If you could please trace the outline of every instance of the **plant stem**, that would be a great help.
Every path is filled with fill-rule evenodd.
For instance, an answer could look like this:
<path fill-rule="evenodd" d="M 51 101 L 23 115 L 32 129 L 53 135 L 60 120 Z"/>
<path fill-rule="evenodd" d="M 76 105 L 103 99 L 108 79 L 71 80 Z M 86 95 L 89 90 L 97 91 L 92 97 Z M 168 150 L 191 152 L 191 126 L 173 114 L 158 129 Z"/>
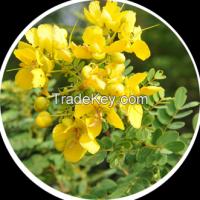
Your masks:
<path fill-rule="evenodd" d="M 119 165 L 118 168 L 123 171 L 126 176 L 130 174 L 129 173 Z"/>
<path fill-rule="evenodd" d="M 171 119 L 167 124 L 163 132 L 164 134 L 167 129 L 169 125 L 173 120 L 176 115 L 179 111 L 179 109 L 177 109 L 176 113 L 173 115 Z"/>

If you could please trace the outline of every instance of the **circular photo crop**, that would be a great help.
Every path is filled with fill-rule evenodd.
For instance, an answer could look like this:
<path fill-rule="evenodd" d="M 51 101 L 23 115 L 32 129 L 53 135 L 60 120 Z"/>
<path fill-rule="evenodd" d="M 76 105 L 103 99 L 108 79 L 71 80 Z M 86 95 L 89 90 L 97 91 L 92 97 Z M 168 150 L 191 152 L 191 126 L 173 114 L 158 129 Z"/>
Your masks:
<path fill-rule="evenodd" d="M 191 149 L 198 131 L 199 101 L 199 73 L 189 50 L 184 42 L 171 26 L 156 14 L 141 6 L 127 1 L 69 1 L 46 12 L 29 25 L 14 42 L 5 59 L 1 73 L 1 131 L 6 146 L 16 163 L 29 178 L 44 190 L 62 199 L 69 199 L 73 197 L 98 200 L 123 198 L 128 199 L 136 199 L 149 193 L 170 178 L 183 162 Z"/>

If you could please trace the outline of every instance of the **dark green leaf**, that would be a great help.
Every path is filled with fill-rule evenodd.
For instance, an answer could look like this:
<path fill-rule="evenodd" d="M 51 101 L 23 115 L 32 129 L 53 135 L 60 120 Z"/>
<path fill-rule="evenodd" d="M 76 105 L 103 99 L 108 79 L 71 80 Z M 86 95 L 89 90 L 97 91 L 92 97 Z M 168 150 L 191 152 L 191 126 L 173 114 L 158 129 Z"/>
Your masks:
<path fill-rule="evenodd" d="M 176 141 L 172 142 L 166 145 L 166 148 L 171 151 L 174 152 L 179 152 L 185 149 L 185 144 L 181 141 Z"/>
<path fill-rule="evenodd" d="M 102 188 L 98 187 L 94 187 L 90 190 L 90 194 L 97 196 L 98 198 L 102 198 L 106 196 L 107 194 L 106 190 Z"/>
<path fill-rule="evenodd" d="M 103 189 L 105 189 L 108 193 L 112 193 L 113 192 L 117 189 L 118 185 L 112 180 L 108 179 L 105 179 L 102 183 L 101 185 Z"/>

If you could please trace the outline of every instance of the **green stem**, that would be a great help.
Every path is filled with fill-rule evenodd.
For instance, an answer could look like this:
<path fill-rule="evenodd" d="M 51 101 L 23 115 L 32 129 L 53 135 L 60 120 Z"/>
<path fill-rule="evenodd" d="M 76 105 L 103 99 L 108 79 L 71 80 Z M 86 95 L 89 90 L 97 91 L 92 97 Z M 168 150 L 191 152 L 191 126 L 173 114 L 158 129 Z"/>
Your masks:
<path fill-rule="evenodd" d="M 124 172 L 124 173 L 127 177 L 129 174 L 127 171 L 120 166 L 118 166 L 119 169 Z"/>
<path fill-rule="evenodd" d="M 167 129 L 169 125 L 173 120 L 175 116 L 176 116 L 179 111 L 179 109 L 177 109 L 176 113 L 173 115 L 171 119 L 167 124 L 163 132 L 164 134 Z"/>

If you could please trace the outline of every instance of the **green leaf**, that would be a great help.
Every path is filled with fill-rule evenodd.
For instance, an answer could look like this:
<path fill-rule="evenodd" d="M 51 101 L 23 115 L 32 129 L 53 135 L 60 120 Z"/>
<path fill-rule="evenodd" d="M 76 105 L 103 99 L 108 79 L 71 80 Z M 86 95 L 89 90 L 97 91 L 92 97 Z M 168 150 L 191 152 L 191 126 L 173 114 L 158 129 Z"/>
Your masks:
<path fill-rule="evenodd" d="M 174 131 L 168 131 L 166 132 L 158 139 L 156 144 L 159 146 L 166 147 L 167 144 L 173 141 L 177 140 L 179 135 L 178 136 L 178 132 Z"/>
<path fill-rule="evenodd" d="M 124 186 L 126 187 L 120 187 L 112 193 L 109 197 L 109 199 L 114 199 L 122 197 L 127 191 L 128 190 L 128 186 Z"/>
<path fill-rule="evenodd" d="M 174 115 L 174 119 L 178 119 L 183 118 L 189 115 L 193 112 L 193 110 L 189 110 L 181 113 L 178 113 L 175 117 Z"/>
<path fill-rule="evenodd" d="M 75 58 L 74 62 L 73 63 L 74 66 L 77 66 L 79 64 L 80 60 L 80 58 Z"/>
<path fill-rule="evenodd" d="M 104 143 L 100 140 L 98 139 L 96 139 L 97 143 L 100 145 L 100 149 L 98 150 L 102 150 L 106 148 Z"/>
<path fill-rule="evenodd" d="M 86 156 L 83 158 L 82 158 L 80 162 L 81 162 L 81 165 L 86 166 L 90 165 L 91 166 L 100 165 L 98 164 L 102 163 L 107 155 L 107 152 L 105 151 L 101 152 L 98 152 L 95 154 L 91 156 Z"/>
<path fill-rule="evenodd" d="M 139 163 L 135 163 L 134 165 L 133 163 L 132 169 L 134 172 L 138 172 L 142 170 L 145 166 L 145 163 L 141 164 Z"/>
<path fill-rule="evenodd" d="M 181 141 L 176 141 L 172 142 L 166 145 L 166 148 L 171 151 L 174 152 L 179 152 L 185 149 L 185 144 Z"/>
<path fill-rule="evenodd" d="M 162 90 L 161 90 L 158 92 L 161 99 L 164 98 L 165 94 L 166 93 Z"/>
<path fill-rule="evenodd" d="M 85 62 L 83 61 L 78 65 L 77 70 L 80 71 L 81 71 L 84 66 L 85 66 Z"/>
<path fill-rule="evenodd" d="M 75 77 L 71 77 L 67 80 L 70 82 L 76 82 L 78 79 Z"/>
<path fill-rule="evenodd" d="M 197 123 L 198 123 L 199 114 L 197 113 L 193 118 L 192 122 L 194 131 L 196 130 Z"/>
<path fill-rule="evenodd" d="M 105 132 L 109 129 L 109 126 L 107 122 L 102 122 L 102 131 Z"/>
<path fill-rule="evenodd" d="M 169 170 L 166 168 L 162 169 L 160 172 L 161 178 L 162 178 L 169 173 Z"/>
<path fill-rule="evenodd" d="M 155 86 L 159 86 L 160 84 L 160 83 L 156 81 L 153 81 L 149 82 L 149 84 Z"/>
<path fill-rule="evenodd" d="M 190 103 L 184 105 L 180 110 L 189 109 L 187 108 L 195 107 L 199 105 L 199 102 L 195 101 L 194 102 L 190 102 Z"/>
<path fill-rule="evenodd" d="M 122 74 L 123 76 L 127 76 L 128 74 L 132 72 L 133 68 L 133 66 L 129 66 L 129 68 L 128 66 Z"/>
<path fill-rule="evenodd" d="M 166 124 L 170 122 L 171 118 L 167 113 L 165 109 L 160 109 L 156 112 L 158 112 L 158 116 L 157 114 L 158 119 L 162 124 Z"/>
<path fill-rule="evenodd" d="M 138 184 L 133 184 L 135 185 L 132 185 L 130 189 L 129 194 L 135 194 L 145 189 L 144 187 Z"/>
<path fill-rule="evenodd" d="M 90 199 L 97 200 L 99 198 L 97 196 L 89 194 L 84 195 L 80 196 L 81 198 L 86 199 Z"/>
<path fill-rule="evenodd" d="M 154 104 L 154 100 L 152 95 L 150 96 L 148 96 L 148 104 L 151 106 L 155 105 Z"/>
<path fill-rule="evenodd" d="M 151 124 L 153 123 L 151 122 L 153 122 L 155 117 L 153 116 L 155 115 L 150 114 L 146 116 L 145 116 L 143 120 L 142 121 L 142 126 L 147 127 Z"/>
<path fill-rule="evenodd" d="M 187 91 L 186 88 L 182 87 L 179 87 L 176 92 L 175 95 L 175 107 L 178 109 L 180 109 L 184 104 L 187 98 L 187 94 L 186 96 Z"/>
<path fill-rule="evenodd" d="M 42 173 L 43 169 L 48 167 L 49 166 L 49 162 L 46 157 L 43 156 L 38 154 L 35 154 L 28 159 L 24 161 L 23 162 L 23 163 L 34 175 L 38 175 Z"/>
<path fill-rule="evenodd" d="M 160 98 L 159 93 L 160 92 L 158 92 L 154 94 L 153 97 L 155 102 L 158 102 Z"/>
<path fill-rule="evenodd" d="M 128 165 L 132 165 L 134 163 L 135 157 L 135 153 L 131 152 L 128 152 L 125 157 L 125 164 Z"/>
<path fill-rule="evenodd" d="M 171 100 L 169 100 L 167 101 L 171 103 L 167 105 L 166 111 L 168 115 L 173 116 L 177 111 L 177 110 L 174 104 L 175 104 L 173 99 Z"/>
<path fill-rule="evenodd" d="M 124 148 L 126 149 L 130 149 L 131 147 L 131 143 L 129 141 L 125 141 L 123 144 Z"/>
<path fill-rule="evenodd" d="M 159 128 L 164 129 L 165 126 L 159 122 L 160 121 L 156 118 L 155 118 L 152 124 L 152 125 L 154 129 L 158 129 Z"/>
<path fill-rule="evenodd" d="M 124 64 L 125 68 L 126 67 L 130 64 L 131 60 L 129 59 L 127 59 Z"/>
<path fill-rule="evenodd" d="M 174 167 L 177 163 L 178 163 L 179 159 L 178 155 L 177 155 L 173 153 L 173 154 L 166 155 L 168 156 L 167 163 L 172 166 Z"/>
<path fill-rule="evenodd" d="M 155 69 L 151 68 L 153 69 L 150 69 L 149 74 L 148 72 L 147 79 L 148 81 L 152 80 L 155 74 Z"/>
<path fill-rule="evenodd" d="M 149 156 L 152 152 L 153 151 L 155 150 L 145 147 L 141 148 L 140 149 L 136 156 L 137 161 L 141 164 L 144 163 L 148 155 Z"/>
<path fill-rule="evenodd" d="M 136 180 L 136 184 L 142 185 L 144 188 L 148 188 L 151 184 L 149 181 L 149 180 L 142 178 Z"/>
<path fill-rule="evenodd" d="M 138 129 L 137 133 L 136 131 L 136 136 L 139 141 L 143 141 L 147 139 L 145 138 L 147 138 L 149 134 L 148 131 L 147 131 L 144 129 Z"/>
<path fill-rule="evenodd" d="M 98 187 L 94 187 L 90 190 L 90 194 L 97 196 L 98 198 L 102 198 L 106 196 L 107 194 L 106 190 L 102 188 Z"/>
<path fill-rule="evenodd" d="M 147 172 L 143 172 L 142 175 L 141 173 L 139 177 L 142 178 L 146 179 L 150 181 L 152 180 L 153 176 L 153 172 L 149 171 L 145 171 Z"/>
<path fill-rule="evenodd" d="M 172 130 L 177 129 L 183 128 L 182 127 L 186 124 L 184 122 L 174 122 L 168 125 L 169 130 L 170 129 L 174 129 Z"/>
<path fill-rule="evenodd" d="M 162 130 L 163 129 L 160 128 L 156 129 L 154 133 L 152 133 L 152 144 L 155 145 L 156 145 L 157 141 L 160 137 L 162 134 Z"/>
<path fill-rule="evenodd" d="M 105 179 L 101 184 L 102 188 L 106 190 L 108 193 L 112 193 L 116 190 L 118 186 L 113 180 L 109 179 Z"/>
<path fill-rule="evenodd" d="M 163 71 L 162 70 L 158 70 L 155 75 L 154 78 L 157 79 L 163 79 L 167 77 L 163 75 Z"/>
<path fill-rule="evenodd" d="M 105 146 L 106 149 L 111 149 L 113 146 L 112 141 L 107 137 L 103 137 L 101 140 Z"/>
<path fill-rule="evenodd" d="M 84 194 L 86 192 L 87 188 L 87 182 L 86 181 L 82 181 L 78 186 L 78 190 L 79 194 Z"/>
<path fill-rule="evenodd" d="M 167 160 L 167 155 L 163 154 L 160 153 L 160 149 L 159 151 L 157 151 L 155 155 L 156 161 L 157 161 L 159 165 L 163 165 L 166 164 Z"/>
<path fill-rule="evenodd" d="M 165 154 L 172 154 L 172 152 L 166 149 L 162 149 L 160 152 L 160 153 Z"/>

